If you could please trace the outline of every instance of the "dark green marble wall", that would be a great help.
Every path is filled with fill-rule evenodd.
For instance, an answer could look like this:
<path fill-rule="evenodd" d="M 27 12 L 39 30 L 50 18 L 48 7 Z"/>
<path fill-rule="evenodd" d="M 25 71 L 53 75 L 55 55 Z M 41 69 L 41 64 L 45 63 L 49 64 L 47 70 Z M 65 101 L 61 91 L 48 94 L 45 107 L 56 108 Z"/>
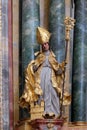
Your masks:
<path fill-rule="evenodd" d="M 52 34 L 52 36 L 50 41 L 51 47 L 54 52 L 56 55 L 58 61 L 60 62 L 64 60 L 65 56 L 64 57 L 65 53 L 65 30 L 64 26 L 65 10 L 65 0 L 50 0 L 50 7 L 49 22 L 49 30 Z"/>
<path fill-rule="evenodd" d="M 74 53 L 73 58 L 73 77 L 72 94 L 72 120 L 73 122 L 80 121 L 87 121 L 87 0 L 76 0 L 75 3 L 75 17 L 76 21 L 74 35 L 74 50 L 73 55 Z"/>
<path fill-rule="evenodd" d="M 22 1 L 20 0 L 20 25 L 21 23 L 20 28 L 20 96 L 21 96 L 23 92 L 24 86 L 25 72 L 24 74 L 25 69 L 30 61 L 34 59 L 34 53 L 39 50 L 39 44 L 37 44 L 36 34 L 36 30 L 39 25 L 40 27 L 40 17 L 39 12 L 40 14 L 39 5 L 39 0 L 22 0 Z M 20 118 L 23 118 L 29 116 L 27 111 L 26 109 L 21 109 L 20 107 Z"/>

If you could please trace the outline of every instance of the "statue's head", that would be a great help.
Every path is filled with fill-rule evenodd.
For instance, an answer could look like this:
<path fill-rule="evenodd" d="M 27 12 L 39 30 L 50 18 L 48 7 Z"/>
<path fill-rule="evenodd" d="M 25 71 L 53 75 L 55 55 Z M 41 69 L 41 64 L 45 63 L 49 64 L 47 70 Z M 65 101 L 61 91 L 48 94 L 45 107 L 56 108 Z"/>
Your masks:
<path fill-rule="evenodd" d="M 37 30 L 37 40 L 39 44 L 43 45 L 45 43 L 49 43 L 50 37 L 51 37 L 51 33 L 49 32 L 45 29 L 41 27 L 38 27 Z"/>
<path fill-rule="evenodd" d="M 37 39 L 38 43 L 42 45 L 42 51 L 48 51 L 49 49 L 49 42 L 51 35 L 52 34 L 45 29 L 41 27 L 38 27 L 37 30 Z"/>
<path fill-rule="evenodd" d="M 43 44 L 42 45 L 42 49 L 43 53 L 44 51 L 48 51 L 49 49 L 49 43 L 47 42 Z"/>

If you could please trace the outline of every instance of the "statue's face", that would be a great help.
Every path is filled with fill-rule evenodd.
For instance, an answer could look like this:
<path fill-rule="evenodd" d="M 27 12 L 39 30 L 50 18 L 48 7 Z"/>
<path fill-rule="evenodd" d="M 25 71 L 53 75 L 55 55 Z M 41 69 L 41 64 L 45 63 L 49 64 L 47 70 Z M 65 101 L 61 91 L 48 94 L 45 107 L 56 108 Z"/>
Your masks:
<path fill-rule="evenodd" d="M 44 51 L 48 51 L 49 49 L 49 44 L 48 43 L 44 43 L 42 46 L 42 50 Z"/>

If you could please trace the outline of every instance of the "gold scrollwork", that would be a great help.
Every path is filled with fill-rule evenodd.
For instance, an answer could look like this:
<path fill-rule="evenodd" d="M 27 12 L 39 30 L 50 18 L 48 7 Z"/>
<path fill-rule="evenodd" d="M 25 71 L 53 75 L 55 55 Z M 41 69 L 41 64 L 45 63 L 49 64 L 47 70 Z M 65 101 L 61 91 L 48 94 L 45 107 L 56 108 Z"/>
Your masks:
<path fill-rule="evenodd" d="M 75 19 L 74 19 L 70 17 L 66 17 L 64 21 L 65 25 L 65 34 L 66 34 L 65 38 L 68 42 L 70 39 L 70 30 L 74 27 L 75 23 L 74 25 L 75 22 Z"/>

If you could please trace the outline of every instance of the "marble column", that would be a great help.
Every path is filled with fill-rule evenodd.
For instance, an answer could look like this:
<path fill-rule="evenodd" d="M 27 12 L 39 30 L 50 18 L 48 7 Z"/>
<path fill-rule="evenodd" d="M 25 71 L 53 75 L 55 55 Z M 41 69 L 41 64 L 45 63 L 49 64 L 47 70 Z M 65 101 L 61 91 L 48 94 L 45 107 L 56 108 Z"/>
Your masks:
<path fill-rule="evenodd" d="M 74 35 L 74 45 L 73 49 L 74 47 L 73 58 L 73 74 L 72 91 L 72 120 L 73 122 L 77 122 L 81 121 L 83 122 L 87 122 L 87 0 L 76 0 L 75 3 L 75 17 L 76 21 Z"/>
<path fill-rule="evenodd" d="M 65 0 L 50 0 L 50 7 L 49 22 L 49 30 L 52 34 L 51 41 L 50 40 L 51 47 L 54 52 L 56 55 L 58 61 L 61 62 L 63 59 L 64 61 L 65 55 L 64 57 L 65 53 L 65 30 L 64 26 L 65 10 Z"/>
<path fill-rule="evenodd" d="M 49 4 L 50 0 L 40 0 L 40 26 L 41 26 L 47 29 L 48 31 L 48 25 L 49 27 L 48 23 L 49 25 L 48 19 L 49 21 Z"/>
<path fill-rule="evenodd" d="M 10 129 L 9 124 L 10 123 L 9 120 L 9 68 L 8 63 L 9 65 L 8 58 L 8 0 L 2 0 L 2 43 L 1 41 L 2 47 L 2 117 L 1 117 L 3 120 L 2 129 L 4 130 L 8 130 Z"/>
<path fill-rule="evenodd" d="M 39 7 L 39 0 L 22 0 L 22 16 L 21 14 L 22 18 L 22 41 L 20 43 L 20 47 L 22 51 L 21 53 L 20 51 L 21 65 L 21 69 L 23 70 L 20 70 L 21 74 L 21 79 L 20 94 L 22 94 L 24 86 L 24 71 L 30 61 L 34 59 L 34 53 L 39 50 L 39 45 L 37 44 L 36 33 L 36 28 L 39 26 L 40 22 Z M 25 118 L 28 114 L 23 114 L 23 111 L 22 113 Z"/>
<path fill-rule="evenodd" d="M 13 103 L 13 96 L 14 98 L 13 93 L 14 95 L 13 90 L 13 50 L 12 35 L 13 35 L 12 28 L 12 0 L 8 0 L 8 54 L 9 68 L 9 122 L 10 122 L 9 126 L 11 130 L 13 130 L 14 122 L 14 109 L 13 105 L 14 101 Z"/>
<path fill-rule="evenodd" d="M 19 0 L 13 0 L 12 5 L 13 9 L 12 7 L 13 17 L 13 83 L 14 97 L 14 125 L 19 119 L 19 105 L 17 101 L 19 100 Z"/>
<path fill-rule="evenodd" d="M 36 39 L 36 29 L 39 25 L 40 21 L 39 10 L 39 2 L 38 0 L 34 1 L 36 0 L 23 0 L 22 5 L 22 62 L 23 68 L 24 70 L 27 66 L 30 60 L 31 61 L 33 58 L 34 60 L 34 53 L 39 50 L 38 45 Z"/>
<path fill-rule="evenodd" d="M 2 110 L 2 43 L 1 45 L 2 41 L 1 38 L 2 40 L 2 3 L 1 5 L 2 1 L 0 0 L 0 130 L 2 130 L 4 128 L 2 127 L 3 125 L 2 112 L 3 108 Z"/>

